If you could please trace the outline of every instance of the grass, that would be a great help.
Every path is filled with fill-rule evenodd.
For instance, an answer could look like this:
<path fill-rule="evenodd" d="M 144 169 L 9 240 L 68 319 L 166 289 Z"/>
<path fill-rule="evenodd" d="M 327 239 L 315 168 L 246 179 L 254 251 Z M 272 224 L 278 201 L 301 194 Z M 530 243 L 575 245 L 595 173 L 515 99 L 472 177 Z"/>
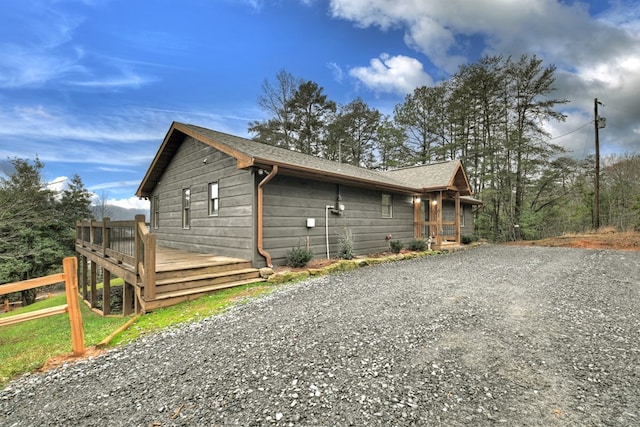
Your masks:
<path fill-rule="evenodd" d="M 196 321 L 206 317 L 221 313 L 233 305 L 242 304 L 246 302 L 251 298 L 271 292 L 275 288 L 261 283 L 221 290 L 209 295 L 168 307 L 155 310 L 142 316 L 130 327 L 115 337 L 109 345 L 117 345 L 130 342 L 145 334 L 154 333 L 176 324 Z"/>
<path fill-rule="evenodd" d="M 67 313 L 38 319 L 12 325 L 0 327 L 0 387 L 4 386 L 11 378 L 24 373 L 33 371 L 43 366 L 46 361 L 53 357 L 71 353 L 72 349 L 69 319 Z M 124 324 L 129 319 L 120 317 L 103 317 L 93 312 L 84 304 L 80 303 L 85 333 L 85 346 L 91 346 L 97 344 L 114 330 Z M 2 315 L 0 317 L 29 312 L 45 308 L 66 304 L 66 294 L 49 298 L 33 304 Z"/>
<path fill-rule="evenodd" d="M 0 327 L 0 388 L 4 387 L 11 379 L 22 374 L 40 369 L 49 359 L 70 354 L 72 349 L 68 315 L 63 314 L 12 325 Z M 214 294 L 166 308 L 159 309 L 140 317 L 127 329 L 116 336 L 108 345 L 113 346 L 130 342 L 143 335 L 159 331 L 173 325 L 197 320 L 223 311 L 234 304 L 242 304 L 250 298 L 270 292 L 275 287 L 258 284 L 219 291 Z M 103 317 L 91 311 L 85 304 L 81 303 L 81 308 L 85 334 L 85 347 L 91 347 L 96 345 L 131 319 L 128 317 Z M 0 318 L 11 315 L 29 312 L 45 308 L 66 304 L 66 295 L 60 295 L 43 300 L 31 305 L 0 315 Z"/>

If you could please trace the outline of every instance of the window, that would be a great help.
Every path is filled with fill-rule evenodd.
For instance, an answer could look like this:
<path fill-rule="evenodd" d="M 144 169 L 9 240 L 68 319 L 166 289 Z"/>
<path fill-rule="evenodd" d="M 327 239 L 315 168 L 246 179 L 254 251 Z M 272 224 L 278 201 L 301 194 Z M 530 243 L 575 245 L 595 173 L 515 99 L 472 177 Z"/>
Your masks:
<path fill-rule="evenodd" d="M 209 183 L 209 206 L 208 211 L 210 216 L 214 216 L 218 215 L 219 209 L 219 193 L 218 195 L 219 186 L 218 182 Z"/>
<path fill-rule="evenodd" d="M 466 206 L 462 205 L 460 207 L 460 227 L 465 227 L 465 207 Z"/>
<path fill-rule="evenodd" d="M 190 188 L 182 189 L 182 229 L 190 229 L 190 199 L 191 197 L 190 192 Z"/>
<path fill-rule="evenodd" d="M 381 216 L 384 218 L 392 218 L 392 198 L 391 194 L 382 194 L 381 203 Z"/>
<path fill-rule="evenodd" d="M 152 226 L 155 230 L 159 228 L 159 198 L 158 194 L 153 196 L 152 205 Z"/>

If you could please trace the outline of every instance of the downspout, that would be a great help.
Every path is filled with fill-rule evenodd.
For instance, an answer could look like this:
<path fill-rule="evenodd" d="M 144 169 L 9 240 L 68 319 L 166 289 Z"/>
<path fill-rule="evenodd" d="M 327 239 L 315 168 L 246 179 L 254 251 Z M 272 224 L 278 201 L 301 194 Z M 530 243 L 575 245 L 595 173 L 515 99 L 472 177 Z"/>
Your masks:
<path fill-rule="evenodd" d="M 273 266 L 270 254 L 263 248 L 263 200 L 263 186 L 278 174 L 278 166 L 274 164 L 271 172 L 258 184 L 257 205 L 257 248 L 259 253 L 265 258 L 266 264 L 269 268 Z"/>

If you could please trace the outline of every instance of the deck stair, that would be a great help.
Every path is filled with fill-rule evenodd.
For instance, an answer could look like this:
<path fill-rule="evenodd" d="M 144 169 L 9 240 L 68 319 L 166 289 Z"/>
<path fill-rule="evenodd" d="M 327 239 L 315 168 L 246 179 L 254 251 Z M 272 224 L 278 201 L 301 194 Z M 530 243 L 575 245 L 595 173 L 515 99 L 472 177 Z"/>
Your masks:
<path fill-rule="evenodd" d="M 260 275 L 259 269 L 253 268 L 250 261 L 236 258 L 189 252 L 158 246 L 157 250 L 156 271 L 156 295 L 154 299 L 149 301 L 143 301 L 143 310 L 148 311 L 161 307 L 170 306 L 183 301 L 192 300 L 217 290 L 263 282 L 264 280 Z M 140 282 L 135 290 L 142 301 L 144 293 L 144 288 Z"/>

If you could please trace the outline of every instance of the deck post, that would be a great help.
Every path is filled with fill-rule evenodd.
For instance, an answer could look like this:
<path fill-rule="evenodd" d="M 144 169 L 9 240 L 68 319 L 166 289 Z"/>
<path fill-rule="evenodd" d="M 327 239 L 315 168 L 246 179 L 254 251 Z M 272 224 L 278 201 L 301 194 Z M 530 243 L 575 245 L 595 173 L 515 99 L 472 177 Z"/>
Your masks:
<path fill-rule="evenodd" d="M 108 224 L 110 220 L 109 216 L 102 219 L 102 252 L 103 256 L 106 256 L 107 252 L 107 250 L 110 246 L 109 231 Z"/>
<path fill-rule="evenodd" d="M 122 304 L 123 316 L 127 316 L 131 314 L 132 310 L 134 294 L 134 289 L 132 285 L 128 282 L 124 282 L 122 292 Z"/>
<path fill-rule="evenodd" d="M 93 244 L 94 246 L 95 238 L 95 228 L 94 223 L 97 221 L 93 220 L 90 220 L 89 223 L 89 232 L 90 238 L 89 242 L 90 248 Z"/>
<path fill-rule="evenodd" d="M 144 287 L 145 295 L 145 299 L 152 300 L 156 297 L 156 282 L 155 278 L 156 272 L 155 273 L 156 265 L 156 253 L 155 249 L 156 243 L 156 236 L 153 234 L 147 234 L 146 239 L 144 258 L 145 280 Z"/>
<path fill-rule="evenodd" d="M 97 262 L 91 261 L 90 266 L 91 264 L 90 279 L 90 294 L 91 292 L 90 301 L 90 305 L 93 309 L 96 307 L 97 279 L 97 266 L 98 268 Z"/>
<path fill-rule="evenodd" d="M 110 286 L 111 276 L 111 272 L 103 267 L 103 296 L 102 300 L 103 310 L 103 315 L 109 315 L 110 313 L 111 290 Z"/>
<path fill-rule="evenodd" d="M 81 263 L 82 273 L 81 277 L 82 285 L 82 295 L 84 300 L 87 300 L 88 294 L 87 286 L 88 282 L 88 260 L 86 256 L 82 255 L 81 258 Z"/>
<path fill-rule="evenodd" d="M 68 257 L 63 260 L 63 269 L 64 273 L 67 302 L 67 309 L 70 323 L 73 352 L 75 356 L 80 356 L 85 353 L 83 321 L 81 315 L 78 297 L 79 289 L 78 290 L 77 259 L 74 257 Z"/>

